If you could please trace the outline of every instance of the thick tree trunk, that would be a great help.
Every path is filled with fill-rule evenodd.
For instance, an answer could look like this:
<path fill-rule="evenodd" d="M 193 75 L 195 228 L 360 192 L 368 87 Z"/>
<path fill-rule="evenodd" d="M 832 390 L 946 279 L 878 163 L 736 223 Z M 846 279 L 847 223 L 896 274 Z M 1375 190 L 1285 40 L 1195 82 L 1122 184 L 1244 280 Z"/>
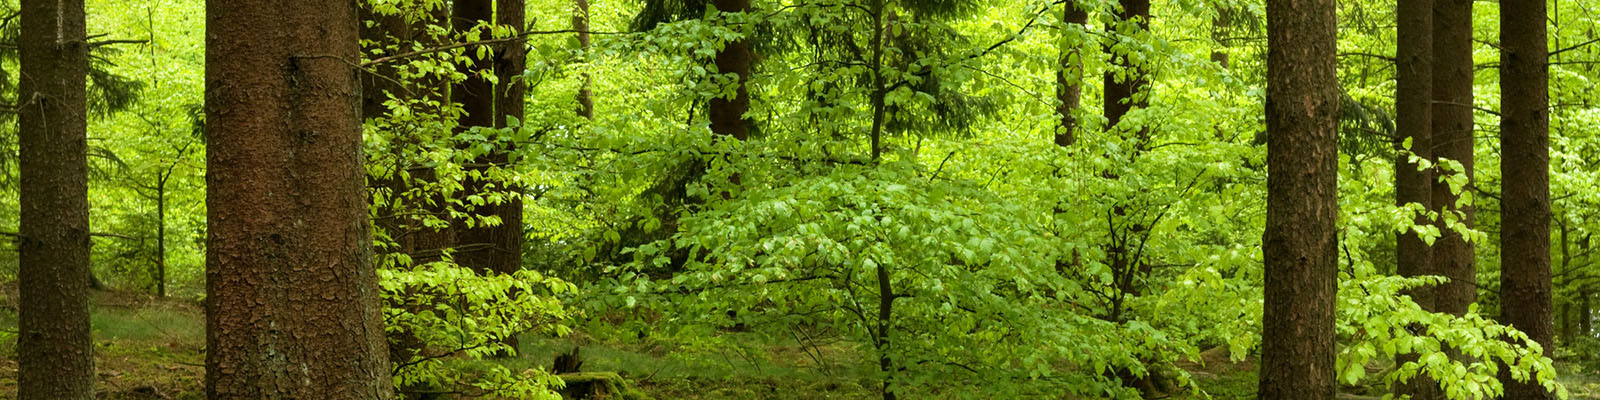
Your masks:
<path fill-rule="evenodd" d="M 1340 101 L 1336 72 L 1336 9 L 1334 0 L 1268 0 L 1268 83 L 1266 113 L 1268 129 L 1268 202 L 1263 247 L 1265 263 L 1263 338 L 1258 398 L 1266 400 L 1329 400 L 1335 398 L 1334 361 L 1334 312 L 1337 272 L 1337 120 Z"/>
<path fill-rule="evenodd" d="M 748 111 L 750 102 L 747 83 L 751 74 L 752 52 L 749 38 L 744 38 L 727 44 L 716 54 L 714 62 L 718 72 L 722 74 L 735 74 L 737 78 L 737 87 L 735 96 L 731 99 L 719 96 L 709 100 L 708 115 L 712 132 L 719 135 L 731 136 L 739 140 L 747 140 L 749 126 L 743 115 Z M 717 11 L 725 13 L 737 13 L 750 11 L 750 0 L 712 0 L 713 5 Z"/>
<path fill-rule="evenodd" d="M 1397 5 L 1396 112 L 1396 127 L 1400 141 L 1395 143 L 1396 201 L 1399 205 L 1418 204 L 1425 210 L 1432 210 L 1433 172 L 1419 169 L 1420 164 L 1411 159 L 1431 160 L 1433 147 L 1431 118 L 1433 94 L 1432 62 L 1433 0 L 1400 0 Z M 1397 274 L 1408 277 L 1433 275 L 1432 248 L 1411 229 L 1396 235 Z M 1443 398 L 1437 384 L 1423 375 L 1398 386 L 1397 394 L 1408 395 L 1417 400 L 1430 400 Z M 1407 292 L 1422 309 L 1431 310 L 1435 308 L 1433 287 L 1422 287 Z M 1426 216 L 1419 216 L 1412 221 L 1420 227 L 1433 224 Z M 1411 354 L 1398 357 L 1398 362 L 1416 362 L 1420 355 Z M 1408 149 L 1403 143 L 1410 142 Z"/>
<path fill-rule="evenodd" d="M 1472 0 L 1434 0 L 1433 33 L 1434 70 L 1433 74 L 1432 139 L 1435 158 L 1454 160 L 1462 164 L 1469 182 L 1475 182 L 1474 163 L 1474 136 L 1472 34 Z M 1477 297 L 1474 245 L 1450 229 L 1441 229 L 1443 236 L 1434 243 L 1432 273 L 1447 277 L 1450 281 L 1434 290 L 1434 310 L 1459 315 L 1464 314 Z M 1475 215 L 1473 204 L 1455 205 L 1460 197 L 1451 191 L 1448 184 L 1434 181 L 1432 192 L 1434 209 L 1460 212 L 1463 218 L 1459 221 L 1469 227 L 1473 226 Z"/>
<path fill-rule="evenodd" d="M 1077 139 L 1076 132 L 1079 126 L 1076 113 L 1081 104 L 1081 93 L 1085 76 L 1081 50 L 1083 43 L 1064 40 L 1059 63 L 1059 68 L 1056 73 L 1058 106 L 1056 110 L 1061 123 L 1053 140 L 1056 145 L 1064 147 L 1073 145 Z M 1088 13 L 1072 0 L 1063 5 L 1063 21 L 1072 29 L 1085 29 Z"/>
<path fill-rule="evenodd" d="M 206 387 L 208 399 L 389 399 L 393 396 L 376 275 L 373 266 L 362 153 L 359 72 L 351 63 L 359 62 L 356 3 L 301 0 L 213 0 L 207 2 L 206 110 L 208 243 L 207 248 L 207 334 Z"/>
<path fill-rule="evenodd" d="M 83 0 L 26 0 L 21 3 L 19 114 L 18 134 L 20 163 L 19 280 L 18 397 L 25 400 L 93 399 L 94 372 L 88 302 L 91 273 L 89 261 L 90 236 L 87 193 L 86 134 L 86 91 L 87 49 Z"/>
<path fill-rule="evenodd" d="M 1551 302 L 1549 165 L 1548 146 L 1548 54 L 1545 0 L 1508 0 L 1501 3 L 1501 93 L 1502 103 L 1501 136 L 1502 184 L 1501 281 L 1502 321 L 1524 332 L 1547 349 L 1554 349 Z M 1506 399 L 1519 400 L 1553 398 L 1536 382 L 1518 382 L 1502 369 L 1501 379 L 1506 387 Z"/>
<path fill-rule="evenodd" d="M 522 269 L 523 231 L 523 204 L 520 187 L 505 183 L 501 189 L 510 193 L 508 201 L 493 207 L 494 214 L 500 217 L 501 225 L 487 229 L 495 251 L 491 253 L 489 261 L 492 269 L 499 273 L 512 274 Z M 525 113 L 525 83 L 519 78 L 525 69 L 526 45 L 522 43 L 512 43 L 497 49 L 495 66 L 499 83 L 496 93 L 496 127 L 508 128 L 510 119 L 522 120 Z M 523 0 L 499 0 L 496 16 L 498 25 L 512 26 L 517 34 L 525 29 L 526 6 Z M 493 162 L 505 168 L 514 168 L 509 163 L 509 153 L 514 148 L 506 148 L 492 156 Z M 517 348 L 519 341 L 512 335 L 505 343 L 513 348 Z"/>
<path fill-rule="evenodd" d="M 1144 108 L 1148 106 L 1148 94 L 1143 92 L 1149 88 L 1146 66 L 1134 64 L 1129 54 L 1117 54 L 1109 44 L 1105 51 L 1113 58 L 1112 64 L 1105 72 L 1103 78 L 1104 93 L 1103 100 L 1103 108 L 1107 121 L 1106 129 L 1115 129 L 1127 113 L 1136 108 Z M 1139 31 L 1148 30 L 1150 15 L 1150 0 L 1120 0 L 1121 9 L 1116 17 L 1118 21 L 1136 21 L 1135 25 Z M 1142 149 L 1148 146 L 1148 128 L 1140 127 L 1136 133 L 1137 148 Z M 1119 79 L 1118 74 L 1125 75 Z M 1122 32 L 1127 35 L 1132 32 Z"/>
<path fill-rule="evenodd" d="M 572 20 L 572 28 L 575 32 L 584 59 L 587 63 L 591 44 L 591 40 L 589 20 L 589 0 L 574 0 L 575 8 Z M 585 71 L 581 76 L 582 82 L 577 97 L 579 116 L 592 121 L 594 107 L 591 88 L 591 76 Z"/>

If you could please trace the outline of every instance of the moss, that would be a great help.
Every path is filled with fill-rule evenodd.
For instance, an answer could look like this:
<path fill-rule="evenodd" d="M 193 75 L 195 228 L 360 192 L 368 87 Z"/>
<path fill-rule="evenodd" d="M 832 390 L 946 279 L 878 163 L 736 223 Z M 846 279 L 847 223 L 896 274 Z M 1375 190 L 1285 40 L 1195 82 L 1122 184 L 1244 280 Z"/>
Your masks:
<path fill-rule="evenodd" d="M 650 400 L 650 398 L 631 386 L 629 381 L 623 378 L 615 372 L 578 372 L 557 375 L 565 382 L 565 386 L 560 392 L 564 399 L 577 400 L 588 399 Z"/>

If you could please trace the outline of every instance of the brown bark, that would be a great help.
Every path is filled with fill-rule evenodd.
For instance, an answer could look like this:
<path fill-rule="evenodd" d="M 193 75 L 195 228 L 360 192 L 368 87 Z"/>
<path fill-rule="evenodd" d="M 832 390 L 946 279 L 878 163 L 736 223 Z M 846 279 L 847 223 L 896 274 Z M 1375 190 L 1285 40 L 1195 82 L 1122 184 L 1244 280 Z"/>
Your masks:
<path fill-rule="evenodd" d="M 1588 288 L 1582 288 L 1579 294 L 1580 297 L 1578 311 L 1578 328 L 1579 335 L 1586 337 L 1591 337 L 1594 333 L 1591 324 L 1593 320 L 1592 310 L 1590 300 L 1591 295 Z"/>
<path fill-rule="evenodd" d="M 1396 108 L 1396 125 L 1399 141 L 1395 142 L 1396 200 L 1398 205 L 1420 204 L 1423 210 L 1433 210 L 1433 172 L 1419 169 L 1420 165 L 1410 159 L 1431 160 L 1433 146 L 1431 117 L 1433 93 L 1432 62 L 1433 0 L 1399 0 L 1397 7 Z M 1432 248 L 1413 230 L 1409 229 L 1396 235 L 1397 274 L 1408 277 L 1433 275 Z M 1417 400 L 1426 400 L 1443 398 L 1437 384 L 1424 376 L 1419 376 L 1398 387 L 1397 394 L 1408 395 Z M 1425 310 L 1434 310 L 1434 288 L 1423 287 L 1408 291 L 1409 296 Z M 1418 227 L 1431 225 L 1430 218 L 1418 215 L 1413 221 Z M 1410 354 L 1399 357 L 1398 362 L 1415 362 L 1420 355 Z M 1403 146 L 1404 141 L 1410 141 L 1409 149 Z"/>
<path fill-rule="evenodd" d="M 576 5 L 572 19 L 572 30 L 577 31 L 576 35 L 583 56 L 586 62 L 591 44 L 591 36 L 589 32 L 589 5 L 588 0 L 574 0 Z M 581 77 L 582 83 L 577 98 L 579 116 L 592 121 L 594 108 L 591 87 L 592 78 L 588 73 L 584 72 Z"/>
<path fill-rule="evenodd" d="M 1054 144 L 1064 147 L 1073 145 L 1077 141 L 1076 132 L 1079 126 L 1078 118 L 1075 114 L 1081 106 L 1081 93 L 1085 76 L 1081 53 L 1082 43 L 1064 41 L 1056 77 L 1058 106 L 1056 110 L 1061 124 L 1054 138 Z M 1075 29 L 1083 29 L 1087 21 L 1087 12 L 1074 2 L 1070 1 L 1063 5 L 1063 21 Z"/>
<path fill-rule="evenodd" d="M 1424 160 L 1430 159 L 1432 154 L 1431 130 L 1432 76 L 1432 0 L 1401 0 L 1397 7 L 1397 26 L 1396 127 L 1400 141 L 1411 141 L 1409 152 L 1397 141 L 1395 162 L 1396 172 L 1396 202 L 1401 205 L 1412 203 L 1421 204 L 1424 210 L 1431 209 L 1432 199 L 1432 173 L 1418 170 L 1420 164 L 1409 161 L 1412 156 Z M 1397 235 L 1397 273 L 1403 276 L 1430 275 L 1432 248 L 1411 230 Z M 1421 288 L 1410 293 L 1414 300 L 1426 309 L 1432 309 L 1431 290 Z M 1429 224 L 1429 219 L 1420 215 L 1414 222 L 1420 226 Z"/>
<path fill-rule="evenodd" d="M 93 399 L 94 372 L 88 303 L 91 274 L 89 259 L 90 233 L 88 216 L 86 146 L 86 91 L 87 51 L 83 0 L 26 0 L 21 3 L 19 114 L 18 140 L 20 163 L 19 280 L 18 397 L 25 400 Z"/>
<path fill-rule="evenodd" d="M 1263 247 L 1265 263 L 1263 337 L 1258 399 L 1268 400 L 1327 400 L 1335 398 L 1334 361 L 1334 312 L 1337 272 L 1337 118 L 1340 100 L 1336 77 L 1336 9 L 1334 0 L 1268 0 L 1267 5 L 1268 41 L 1268 80 L 1266 113 L 1268 138 L 1268 202 Z"/>
<path fill-rule="evenodd" d="M 522 270 L 523 230 L 523 204 L 520 187 L 505 183 L 502 190 L 510 192 L 508 201 L 493 207 L 493 213 L 501 218 L 501 225 L 487 229 L 494 251 L 488 260 L 493 270 L 500 273 L 510 274 Z M 498 50 L 495 66 L 499 83 L 496 93 L 496 126 L 502 128 L 509 127 L 509 118 L 522 119 L 525 114 L 525 83 L 519 78 L 525 69 L 526 46 L 521 43 L 511 43 Z M 500 0 L 497 9 L 497 24 L 512 26 L 518 34 L 525 29 L 526 7 L 524 0 Z M 493 161 L 504 168 L 514 168 L 509 162 L 509 153 L 514 148 L 507 148 L 492 157 Z M 520 344 L 513 334 L 505 343 L 515 349 Z"/>
<path fill-rule="evenodd" d="M 390 399 L 393 395 L 369 231 L 361 136 L 358 33 L 356 3 L 297 0 L 215 0 L 207 2 L 206 112 L 208 241 L 206 318 L 207 328 L 206 390 L 208 399 Z"/>
<path fill-rule="evenodd" d="M 1501 321 L 1524 332 L 1547 349 L 1553 349 L 1550 255 L 1550 219 L 1548 135 L 1548 52 L 1545 2 L 1541 0 L 1507 0 L 1501 4 L 1501 96 L 1502 100 L 1501 139 L 1502 212 L 1501 251 Z M 1501 379 L 1506 388 L 1506 399 L 1516 400 L 1553 398 L 1536 382 L 1518 382 L 1502 369 Z"/>
<path fill-rule="evenodd" d="M 748 37 L 725 44 L 724 48 L 715 55 L 714 63 L 719 74 L 735 74 L 737 78 L 735 96 L 730 99 L 719 96 L 709 100 L 708 115 L 712 132 L 716 134 L 730 136 L 742 141 L 747 139 L 749 126 L 743 115 L 749 110 L 750 99 L 746 84 L 751 74 L 752 52 Z M 738 13 L 750 11 L 750 0 L 712 0 L 713 5 L 717 11 L 724 13 Z"/>
<path fill-rule="evenodd" d="M 1472 0 L 1434 0 L 1433 35 L 1433 74 L 1432 139 L 1435 158 L 1459 161 L 1462 165 L 1469 182 L 1475 182 L 1474 163 L 1473 67 L 1472 52 Z M 1476 299 L 1476 276 L 1474 246 L 1457 233 L 1441 226 L 1443 235 L 1433 246 L 1432 273 L 1447 277 L 1450 281 L 1434 290 L 1434 311 L 1462 315 Z M 1475 210 L 1472 204 L 1457 206 L 1459 195 L 1451 192 L 1448 184 L 1435 180 L 1432 191 L 1434 209 L 1460 212 L 1463 218 L 1459 221 L 1469 227 L 1474 225 Z"/>
<path fill-rule="evenodd" d="M 1106 50 L 1113 60 L 1112 64 L 1105 72 L 1103 78 L 1104 93 L 1103 100 L 1103 108 L 1107 121 L 1106 129 L 1115 129 L 1127 113 L 1136 108 L 1144 108 L 1148 106 L 1148 80 L 1146 66 L 1134 64 L 1130 54 L 1118 54 L 1108 45 Z M 1150 15 L 1150 0 L 1120 0 L 1121 9 L 1116 16 L 1119 21 L 1135 21 L 1135 25 L 1139 31 L 1148 30 Z M 1148 146 L 1148 128 L 1140 127 L 1136 134 L 1137 140 L 1137 148 L 1142 149 Z M 1119 73 L 1123 74 L 1123 78 L 1117 78 Z"/>

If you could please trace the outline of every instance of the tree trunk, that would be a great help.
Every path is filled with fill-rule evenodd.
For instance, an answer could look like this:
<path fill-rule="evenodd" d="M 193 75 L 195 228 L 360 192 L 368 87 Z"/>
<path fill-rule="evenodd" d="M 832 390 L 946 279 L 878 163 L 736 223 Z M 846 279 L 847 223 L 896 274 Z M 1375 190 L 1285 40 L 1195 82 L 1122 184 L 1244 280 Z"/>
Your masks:
<path fill-rule="evenodd" d="M 1147 67 L 1133 63 L 1129 54 L 1117 54 L 1110 45 L 1105 49 L 1113 60 L 1112 65 L 1105 72 L 1103 78 L 1104 93 L 1103 100 L 1103 108 L 1107 120 L 1106 130 L 1115 129 L 1127 113 L 1136 108 L 1144 108 L 1148 106 L 1148 94 L 1143 92 L 1148 89 Z M 1117 15 L 1117 21 L 1135 21 L 1135 25 L 1139 31 L 1147 30 L 1149 25 L 1150 11 L 1150 0 L 1120 0 L 1121 9 Z M 1148 147 L 1148 128 L 1140 127 L 1136 134 L 1137 141 L 1136 148 L 1141 149 Z M 1119 73 L 1124 75 L 1123 79 L 1116 77 Z M 1121 34 L 1131 35 L 1132 31 Z"/>
<path fill-rule="evenodd" d="M 1469 182 L 1475 182 L 1474 163 L 1474 135 L 1472 35 L 1472 0 L 1434 0 L 1433 35 L 1433 74 L 1432 139 L 1435 158 L 1454 160 L 1462 164 Z M 1432 272 L 1447 277 L 1450 281 L 1434 290 L 1434 310 L 1462 316 L 1476 299 L 1476 277 L 1474 245 L 1450 229 L 1441 229 L 1442 235 L 1433 246 Z M 1456 206 L 1459 196 L 1451 192 L 1448 185 L 1434 180 L 1432 192 L 1433 205 L 1435 209 L 1462 213 L 1460 222 L 1471 228 L 1474 224 L 1475 210 L 1472 204 Z"/>
<path fill-rule="evenodd" d="M 1076 132 L 1080 124 L 1075 113 L 1081 106 L 1081 93 L 1085 75 L 1081 49 L 1084 44 L 1074 40 L 1062 40 L 1061 57 L 1056 75 L 1058 107 L 1057 112 L 1061 124 L 1054 138 L 1054 144 L 1064 147 L 1073 145 L 1077 139 Z M 1072 29 L 1085 29 L 1088 13 L 1075 2 L 1069 1 L 1064 4 L 1063 21 Z"/>
<path fill-rule="evenodd" d="M 1266 226 L 1263 241 L 1265 264 L 1263 338 L 1258 398 L 1266 400 L 1329 400 L 1335 398 L 1334 361 L 1334 312 L 1337 272 L 1337 123 L 1340 97 L 1336 73 L 1336 8 L 1334 0 L 1267 0 L 1268 78 L 1266 114 L 1268 138 L 1268 192 Z"/>
<path fill-rule="evenodd" d="M 741 141 L 747 139 L 749 126 L 744 117 L 749 108 L 750 99 L 746 84 L 751 74 L 752 53 L 748 37 L 725 44 L 723 49 L 716 53 L 714 63 L 720 74 L 733 74 L 737 76 L 735 96 L 730 99 L 719 96 L 709 100 L 708 115 L 712 132 L 719 135 L 731 136 Z M 712 0 L 713 5 L 717 11 L 724 13 L 738 13 L 750 11 L 750 0 Z"/>
<path fill-rule="evenodd" d="M 1419 204 L 1424 211 L 1432 209 L 1433 172 L 1419 169 L 1420 164 L 1411 159 L 1431 160 L 1433 147 L 1431 114 L 1433 99 L 1432 56 L 1433 0 L 1399 0 L 1397 7 L 1396 110 L 1396 126 L 1400 141 L 1395 143 L 1395 175 L 1396 201 L 1398 205 Z M 1396 234 L 1397 274 L 1408 277 L 1433 275 L 1432 248 L 1412 229 Z M 1431 400 L 1443 398 L 1437 383 L 1425 376 L 1418 376 L 1398 386 L 1397 393 L 1419 400 Z M 1425 310 L 1435 310 L 1433 287 L 1423 287 L 1408 291 L 1409 296 Z M 1431 219 L 1419 214 L 1413 221 L 1419 227 L 1431 225 Z M 1416 362 L 1420 355 L 1409 354 L 1398 357 L 1397 362 Z"/>
<path fill-rule="evenodd" d="M 492 127 L 496 125 L 494 106 L 496 99 L 493 84 L 478 73 L 483 70 L 491 69 L 496 59 L 479 57 L 480 46 L 466 47 L 466 53 L 471 63 L 458 65 L 458 71 L 466 75 L 466 79 L 453 85 L 451 89 L 451 101 L 461 106 L 463 114 L 458 118 L 456 132 L 463 132 L 473 127 Z M 471 268 L 481 274 L 500 271 L 495 262 L 503 250 L 495 246 L 495 229 L 479 224 L 470 224 L 462 219 L 452 222 L 452 228 L 456 230 L 457 248 L 454 259 L 459 265 Z M 453 3 L 451 20 L 454 31 L 460 33 L 471 31 L 481 23 L 494 21 L 493 0 L 458 0 Z M 489 164 L 504 165 L 502 149 L 497 149 L 490 154 L 466 162 L 470 164 L 462 169 L 469 175 L 464 178 L 463 189 L 458 194 L 465 204 L 464 196 L 489 194 L 491 182 L 487 179 L 474 178 L 470 175 L 487 173 Z M 485 204 L 467 211 L 475 216 L 487 216 L 496 215 L 496 206 Z"/>
<path fill-rule="evenodd" d="M 87 49 L 83 0 L 26 0 L 21 2 L 20 67 L 18 144 L 20 161 L 19 282 L 18 397 L 25 400 L 93 399 L 94 372 L 88 298 L 91 275 L 89 260 L 90 236 L 87 193 L 86 94 Z"/>
<path fill-rule="evenodd" d="M 583 59 L 587 63 L 591 44 L 591 39 L 589 21 L 589 5 L 588 0 L 575 0 L 575 8 L 572 20 L 572 28 L 576 33 Z M 593 120 L 593 103 L 591 87 L 591 77 L 588 72 L 584 72 L 581 77 L 582 81 L 577 97 L 579 116 L 589 120 Z"/>
<path fill-rule="evenodd" d="M 1554 349 L 1551 302 L 1549 165 L 1548 148 L 1548 54 L 1545 0 L 1508 0 L 1501 3 L 1501 91 L 1502 105 L 1501 134 L 1502 184 L 1501 281 L 1502 321 L 1524 332 L 1547 349 Z M 1503 369 L 1500 378 L 1506 388 L 1506 400 L 1547 399 L 1553 397 L 1536 382 L 1517 382 Z"/>
<path fill-rule="evenodd" d="M 1593 320 L 1592 310 L 1590 300 L 1591 295 L 1588 288 L 1582 288 L 1579 293 L 1578 330 L 1579 334 L 1586 338 L 1591 338 L 1595 335 L 1591 324 Z"/>
<path fill-rule="evenodd" d="M 1432 78 L 1432 0 L 1400 0 L 1397 7 L 1396 114 L 1396 127 L 1400 142 L 1396 142 L 1396 200 L 1399 205 L 1420 204 L 1424 210 L 1432 209 L 1432 172 L 1419 170 L 1419 164 L 1409 160 L 1413 157 L 1423 160 L 1431 160 L 1432 150 L 1431 132 Z M 1431 274 L 1431 248 L 1412 230 L 1397 234 L 1397 273 L 1409 277 Z M 1412 298 L 1425 309 L 1433 309 L 1431 291 L 1427 288 L 1420 288 L 1410 293 Z M 1429 225 L 1429 220 L 1424 216 L 1419 216 L 1413 221 L 1420 226 Z M 1410 141 L 1409 150 L 1402 147 L 1404 141 Z"/>
<path fill-rule="evenodd" d="M 206 112 L 208 237 L 206 390 L 208 399 L 386 399 L 393 398 L 376 275 L 373 266 L 362 154 L 359 73 L 352 64 L 359 62 L 356 3 L 301 0 L 215 0 L 207 2 Z"/>
<path fill-rule="evenodd" d="M 502 189 L 510 193 L 508 201 L 494 207 L 494 213 L 501 218 L 501 225 L 488 228 L 495 251 L 491 255 L 490 263 L 496 272 L 510 274 L 522 270 L 522 253 L 524 241 L 522 188 L 506 182 Z M 519 78 L 525 69 L 526 45 L 522 43 L 510 43 L 497 50 L 495 66 L 500 87 L 496 91 L 496 126 L 502 128 L 510 127 L 510 119 L 521 120 L 525 114 L 525 83 Z M 496 17 L 498 25 L 512 26 L 515 33 L 521 33 L 525 29 L 526 7 L 524 0 L 499 0 Z M 493 161 L 504 168 L 512 168 L 508 152 L 515 150 L 509 147 L 495 155 Z M 505 343 L 515 349 L 519 343 L 514 334 Z"/>
<path fill-rule="evenodd" d="M 165 188 L 169 179 L 169 175 L 164 175 L 159 178 L 156 189 L 157 193 L 157 230 L 156 239 L 157 243 L 155 283 L 157 296 L 161 298 L 166 297 L 166 234 L 165 225 L 166 195 Z"/>

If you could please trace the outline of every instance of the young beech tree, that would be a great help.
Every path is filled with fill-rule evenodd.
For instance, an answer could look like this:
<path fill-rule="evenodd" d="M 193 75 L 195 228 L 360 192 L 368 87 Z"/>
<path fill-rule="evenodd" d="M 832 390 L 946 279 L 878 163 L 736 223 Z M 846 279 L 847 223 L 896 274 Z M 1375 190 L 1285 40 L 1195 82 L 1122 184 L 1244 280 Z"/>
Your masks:
<path fill-rule="evenodd" d="M 1502 214 L 1501 251 L 1501 321 L 1524 332 L 1547 349 L 1553 349 L 1553 333 L 1550 260 L 1549 131 L 1549 87 L 1546 2 L 1542 0 L 1517 0 L 1501 2 L 1501 94 L 1502 102 L 1501 135 Z M 1507 372 L 1502 372 L 1501 379 L 1506 388 L 1506 398 L 1518 400 L 1552 398 L 1538 382 L 1520 382 Z"/>
<path fill-rule="evenodd" d="M 212 0 L 206 6 L 207 219 L 206 390 L 208 399 L 388 399 L 393 396 L 372 249 L 362 156 L 356 3 L 301 0 Z"/>
<path fill-rule="evenodd" d="M 1267 400 L 1327 400 L 1335 398 L 1334 361 L 1334 310 L 1337 274 L 1337 118 L 1341 102 L 1336 73 L 1336 9 L 1334 0 L 1271 0 L 1267 1 L 1268 43 L 1266 122 L 1268 135 L 1268 190 L 1266 225 L 1263 241 L 1265 265 L 1263 332 L 1259 398 Z"/>
<path fill-rule="evenodd" d="M 19 270 L 18 395 L 20 399 L 76 400 L 93 398 L 94 373 L 88 305 L 90 275 L 86 148 L 86 73 L 88 66 L 84 5 L 82 0 L 24 0 L 21 5 L 20 64 L 22 72 L 18 91 L 20 179 Z"/>

